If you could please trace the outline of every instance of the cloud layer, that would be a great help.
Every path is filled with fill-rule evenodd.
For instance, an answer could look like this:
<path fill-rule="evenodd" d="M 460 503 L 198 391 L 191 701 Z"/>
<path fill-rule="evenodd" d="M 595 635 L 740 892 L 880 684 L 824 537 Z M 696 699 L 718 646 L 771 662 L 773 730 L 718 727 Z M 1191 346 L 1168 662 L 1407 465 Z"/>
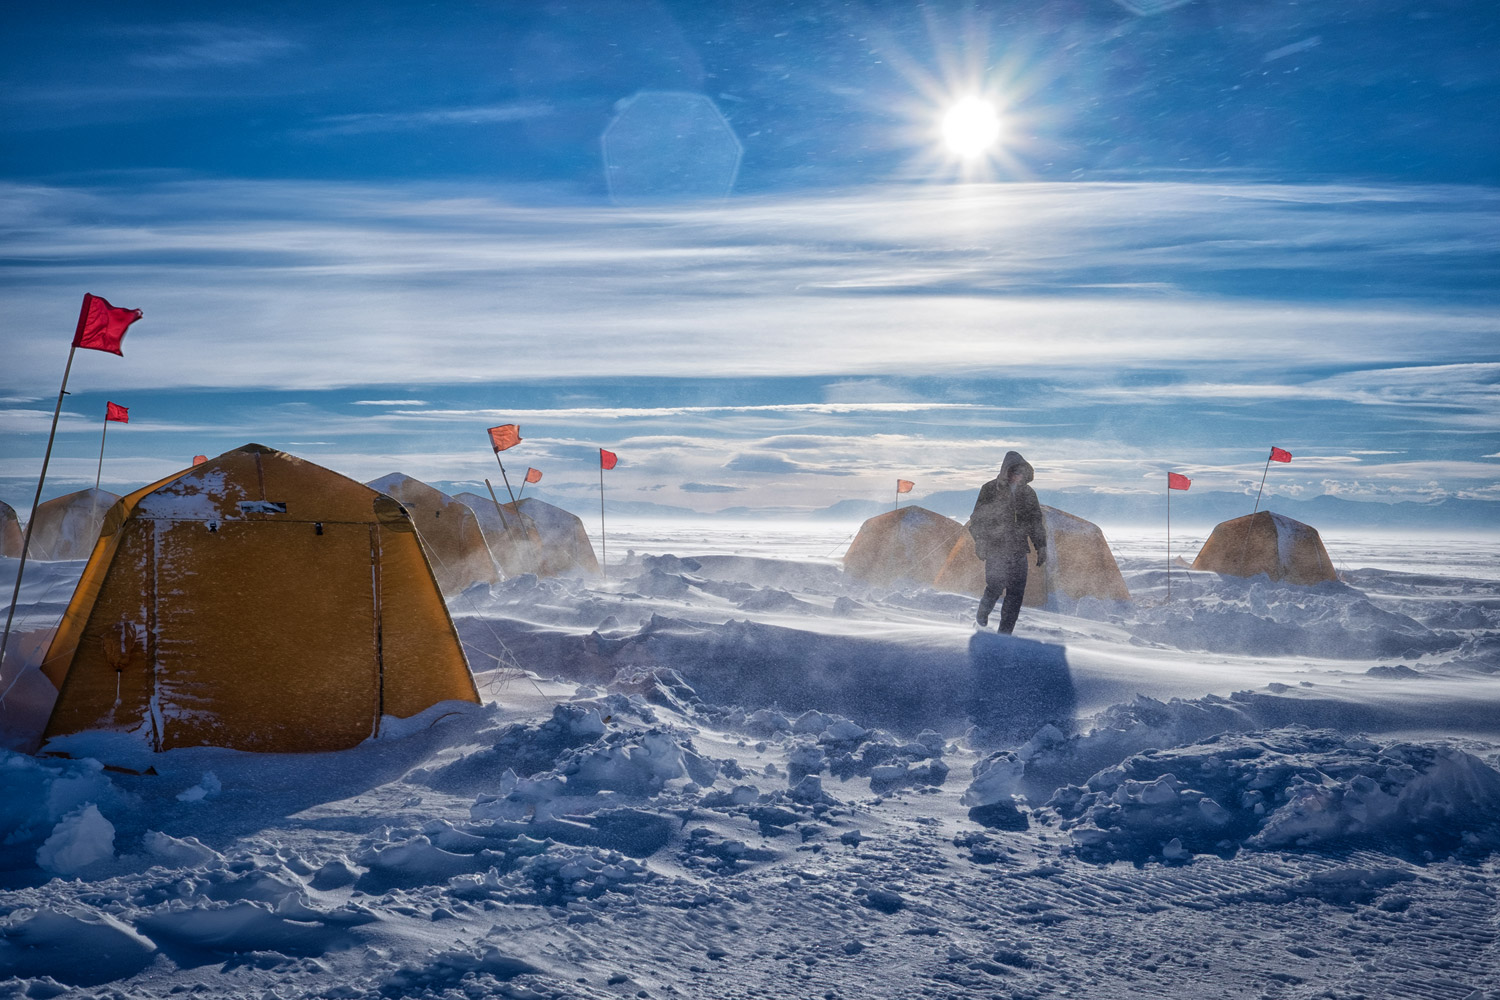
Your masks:
<path fill-rule="evenodd" d="M 319 442 L 307 457 L 364 479 L 400 468 L 427 480 L 473 479 L 489 456 L 464 450 L 486 424 L 522 422 L 530 464 L 548 463 L 548 489 L 597 489 L 596 447 L 621 449 L 620 485 L 654 491 L 657 500 L 701 506 L 730 491 L 743 503 L 885 495 L 891 476 L 920 479 L 919 489 L 968 488 L 1010 447 L 1024 448 L 1055 485 L 1134 490 L 1170 466 L 1238 489 L 1272 443 L 1298 452 L 1287 489 L 1388 497 L 1494 493 L 1500 437 L 1499 195 L 1486 189 L 1268 185 L 1215 183 L 997 185 L 938 190 L 915 187 L 632 212 L 546 201 L 539 192 L 195 181 L 130 189 L 0 186 L 9 254 L 0 265 L 8 302 L 0 383 L 0 479 L 10 497 L 35 463 L 78 298 L 85 289 L 147 313 L 127 338 L 123 359 L 81 351 L 61 427 L 77 453 L 98 427 L 90 392 L 136 404 L 140 421 L 110 444 L 165 473 L 193 455 L 245 443 Z"/>

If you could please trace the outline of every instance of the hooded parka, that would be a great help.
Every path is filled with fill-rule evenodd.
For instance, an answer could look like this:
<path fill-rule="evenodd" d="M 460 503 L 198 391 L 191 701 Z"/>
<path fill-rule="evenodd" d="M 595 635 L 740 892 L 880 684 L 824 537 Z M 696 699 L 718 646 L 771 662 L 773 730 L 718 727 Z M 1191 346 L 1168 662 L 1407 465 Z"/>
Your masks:
<path fill-rule="evenodd" d="M 983 485 L 967 526 L 975 542 L 976 555 L 983 560 L 1015 553 L 1026 554 L 1028 537 L 1040 555 L 1046 548 L 1045 522 L 1037 495 L 1029 483 L 1034 479 L 1034 469 L 1017 451 L 1010 451 L 1005 455 L 998 477 Z M 1022 481 L 1012 492 L 1009 482 L 1011 469 L 1021 469 Z"/>
<path fill-rule="evenodd" d="M 1012 631 L 1019 615 L 1028 574 L 1028 539 L 1036 548 L 1038 565 L 1045 559 L 1046 545 L 1045 521 L 1038 498 L 1029 484 L 1034 477 L 1034 470 L 1017 451 L 1009 451 L 1004 458 L 999 475 L 982 487 L 967 527 L 974 540 L 976 555 L 985 562 L 985 586 L 975 620 L 982 627 L 987 625 L 991 610 L 1004 594 L 999 630 L 1005 634 Z M 1019 470 L 1021 482 L 1010 482 L 1012 470 Z"/>

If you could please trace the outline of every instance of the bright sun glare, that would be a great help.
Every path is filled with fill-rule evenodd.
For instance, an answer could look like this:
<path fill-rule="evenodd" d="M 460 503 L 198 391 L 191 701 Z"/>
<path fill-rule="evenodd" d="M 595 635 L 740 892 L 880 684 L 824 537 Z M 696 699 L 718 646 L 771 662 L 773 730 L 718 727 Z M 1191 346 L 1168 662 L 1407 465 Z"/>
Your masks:
<path fill-rule="evenodd" d="M 941 125 L 943 137 L 949 149 L 955 154 L 965 159 L 971 159 L 980 155 L 992 147 L 1000 136 L 1001 124 L 999 115 L 994 105 L 985 99 L 975 96 L 969 96 L 961 99 L 944 114 Z"/>

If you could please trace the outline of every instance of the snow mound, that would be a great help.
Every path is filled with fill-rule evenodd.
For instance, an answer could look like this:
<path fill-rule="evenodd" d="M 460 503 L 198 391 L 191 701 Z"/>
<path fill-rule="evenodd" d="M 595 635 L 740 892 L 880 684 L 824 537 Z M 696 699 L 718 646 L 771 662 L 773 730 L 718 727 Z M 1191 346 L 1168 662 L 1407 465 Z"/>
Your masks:
<path fill-rule="evenodd" d="M 49 908 L 18 911 L 0 923 L 0 979 L 8 977 L 35 978 L 48 977 L 72 986 L 93 986 L 136 975 L 154 960 L 156 945 L 113 916 L 95 911 L 64 912 Z"/>
<path fill-rule="evenodd" d="M 1331 731 L 1295 729 L 1246 734 L 1229 734 L 1169 750 L 1140 752 L 1091 776 L 1085 784 L 1060 787 L 1046 805 L 1070 834 L 1077 854 L 1089 860 L 1185 860 L 1195 852 L 1231 856 L 1242 848 L 1283 850 L 1369 845 L 1400 855 L 1430 858 L 1437 852 L 1487 851 L 1500 847 L 1500 773 L 1468 753 L 1449 747 L 1403 743 L 1377 744 L 1361 736 L 1346 737 Z"/>
<path fill-rule="evenodd" d="M 1142 611 L 1130 630 L 1138 638 L 1179 648 L 1258 656 L 1291 655 L 1344 659 L 1414 656 L 1451 647 L 1454 639 L 1440 635 L 1410 616 L 1379 608 L 1358 591 L 1341 583 L 1327 582 L 1309 588 L 1273 583 L 1262 576 L 1246 581 L 1225 577 L 1209 584 L 1210 594 Z"/>

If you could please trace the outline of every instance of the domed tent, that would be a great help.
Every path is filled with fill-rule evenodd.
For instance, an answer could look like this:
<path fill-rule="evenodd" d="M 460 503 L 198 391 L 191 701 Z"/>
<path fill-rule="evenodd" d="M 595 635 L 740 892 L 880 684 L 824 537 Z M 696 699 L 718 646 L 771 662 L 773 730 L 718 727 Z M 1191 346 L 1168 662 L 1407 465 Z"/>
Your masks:
<path fill-rule="evenodd" d="M 930 585 L 936 577 L 953 545 L 963 528 L 958 522 L 914 504 L 867 519 L 861 526 L 843 559 L 845 573 L 855 579 L 872 584 L 888 586 L 903 582 Z"/>
<path fill-rule="evenodd" d="M 1316 529 L 1288 517 L 1267 511 L 1260 512 L 1223 522 L 1215 527 L 1194 561 L 1192 569 L 1244 577 L 1266 574 L 1272 580 L 1307 585 L 1337 579 L 1337 574 Z"/>
<path fill-rule="evenodd" d="M 410 513 L 441 589 L 446 594 L 455 594 L 475 584 L 497 582 L 499 577 L 483 534 L 472 510 L 466 505 L 431 486 L 400 473 L 393 473 L 365 484 L 399 501 Z"/>
<path fill-rule="evenodd" d="M 14 509 L 7 503 L 0 501 L 0 556 L 19 558 L 23 542 L 23 536 L 18 517 Z"/>
<path fill-rule="evenodd" d="M 1029 549 L 1032 553 L 1023 604 L 1035 607 L 1044 606 L 1051 595 L 1059 593 L 1074 599 L 1090 597 L 1112 600 L 1130 600 L 1130 594 L 1102 531 L 1093 523 L 1047 505 L 1042 505 L 1048 551 L 1044 566 L 1034 565 L 1034 549 Z M 965 529 L 952 548 L 933 585 L 938 589 L 980 596 L 984 589 L 984 564 L 975 556 L 972 536 Z"/>
<path fill-rule="evenodd" d="M 493 499 L 466 492 L 455 496 L 473 510 L 497 563 L 508 576 L 530 573 L 546 576 L 557 576 L 578 573 L 599 574 L 599 565 L 583 522 L 571 512 L 531 497 L 503 505 L 504 524 Z"/>
<path fill-rule="evenodd" d="M 86 489 L 54 498 L 37 506 L 28 555 L 31 558 L 49 560 L 85 559 L 89 557 L 99 536 L 100 527 L 107 513 L 121 497 L 110 492 L 97 489 Z"/>
<path fill-rule="evenodd" d="M 351 747 L 377 733 L 383 717 L 408 718 L 443 700 L 480 700 L 454 628 L 408 514 L 395 500 L 321 467 L 252 443 L 132 493 L 112 508 L 41 669 L 59 690 L 43 739 L 100 729 L 136 734 L 154 750 L 203 745 L 259 752 L 323 751 Z"/>

